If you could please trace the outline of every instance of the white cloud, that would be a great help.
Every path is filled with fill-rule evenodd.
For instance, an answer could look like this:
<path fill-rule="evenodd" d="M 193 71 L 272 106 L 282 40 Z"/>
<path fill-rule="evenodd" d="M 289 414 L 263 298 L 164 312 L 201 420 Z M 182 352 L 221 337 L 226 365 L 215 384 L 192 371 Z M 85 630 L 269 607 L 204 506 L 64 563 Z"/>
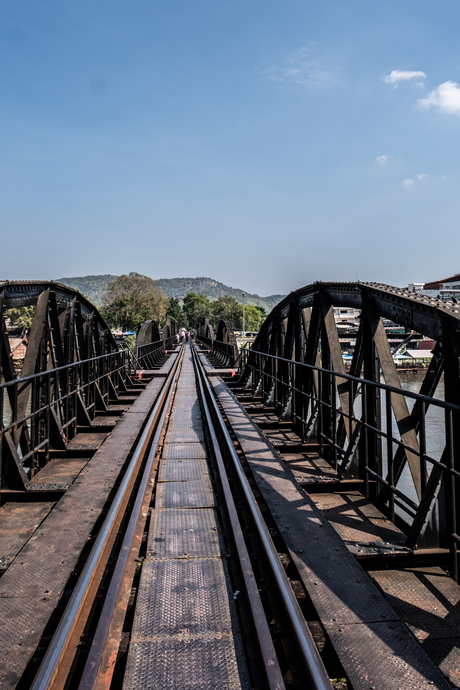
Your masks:
<path fill-rule="evenodd" d="M 327 87 L 336 84 L 338 80 L 324 60 L 313 56 L 315 44 L 310 44 L 303 47 L 295 53 L 286 59 L 283 66 L 271 68 L 265 72 L 267 79 L 273 81 L 305 85 L 312 87 Z"/>
<path fill-rule="evenodd" d="M 409 188 L 413 186 L 414 185 L 414 181 L 411 179 L 406 179 L 402 182 L 402 186 L 406 188 Z"/>
<path fill-rule="evenodd" d="M 427 109 L 431 107 L 437 107 L 441 112 L 445 112 L 451 114 L 460 114 L 460 87 L 456 82 L 447 81 L 436 88 L 432 91 L 425 98 L 418 100 L 418 106 L 423 109 Z"/>
<path fill-rule="evenodd" d="M 423 173 L 424 174 L 418 174 L 417 177 L 418 180 L 421 180 L 427 177 L 427 174 Z"/>
<path fill-rule="evenodd" d="M 380 155 L 382 156 L 378 156 L 375 160 L 375 163 L 381 166 L 386 166 L 389 160 L 387 155 Z"/>
<path fill-rule="evenodd" d="M 394 85 L 394 89 L 402 82 L 414 82 L 414 80 L 419 80 L 415 83 L 419 86 L 423 86 L 423 81 L 427 76 L 424 72 L 420 71 L 410 71 L 394 70 L 388 75 L 381 78 L 385 83 Z"/>

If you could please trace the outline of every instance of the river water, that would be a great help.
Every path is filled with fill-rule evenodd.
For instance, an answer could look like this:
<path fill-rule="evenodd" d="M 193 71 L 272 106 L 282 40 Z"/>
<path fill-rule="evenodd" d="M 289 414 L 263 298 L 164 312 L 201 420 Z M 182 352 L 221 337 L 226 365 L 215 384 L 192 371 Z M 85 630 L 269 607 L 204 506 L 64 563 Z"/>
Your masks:
<path fill-rule="evenodd" d="M 426 454 L 435 460 L 440 460 L 445 446 L 445 433 L 444 412 L 443 408 L 431 404 L 426 414 Z M 406 463 L 397 488 L 415 502 L 419 503 L 417 497 L 410 471 Z M 400 374 L 402 389 L 412 393 L 419 393 L 423 377 L 411 374 Z M 385 392 L 382 390 L 382 430 L 386 431 L 386 415 Z M 444 382 L 440 381 L 433 397 L 444 401 Z M 386 439 L 382 437 L 382 448 L 384 472 L 385 477 L 387 465 Z M 400 439 L 395 419 L 393 414 L 392 427 L 393 437 Z M 410 412 L 413 408 L 415 400 L 409 397 L 405 398 Z M 429 475 L 432 467 L 431 463 L 427 462 L 427 470 Z M 392 453 L 396 453 L 396 445 L 394 445 Z M 405 513 L 403 518 L 407 519 Z"/>

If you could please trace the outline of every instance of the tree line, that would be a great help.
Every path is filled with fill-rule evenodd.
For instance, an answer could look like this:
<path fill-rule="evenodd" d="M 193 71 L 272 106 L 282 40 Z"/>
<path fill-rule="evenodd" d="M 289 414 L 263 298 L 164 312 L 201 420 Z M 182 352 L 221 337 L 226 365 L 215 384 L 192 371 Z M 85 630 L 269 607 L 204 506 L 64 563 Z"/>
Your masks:
<path fill-rule="evenodd" d="M 133 272 L 119 276 L 108 284 L 104 304 L 99 311 L 110 328 L 137 332 L 146 320 L 151 319 L 163 325 L 167 316 L 174 318 L 180 327 L 193 330 L 197 322 L 208 316 L 212 325 L 215 329 L 221 319 L 229 320 L 237 331 L 243 328 L 243 305 L 233 297 L 226 295 L 211 301 L 207 296 L 189 292 L 184 299 L 182 307 L 178 298 L 169 299 L 150 277 Z M 258 331 L 267 315 L 262 306 L 245 305 L 245 331 Z M 9 321 L 11 325 L 30 329 L 33 320 L 34 306 L 9 309 Z M 90 301 L 87 296 L 81 293 Z"/>
<path fill-rule="evenodd" d="M 108 284 L 104 307 L 100 310 L 103 317 L 111 328 L 119 328 L 124 331 L 138 331 L 144 321 L 151 319 L 163 324 L 168 316 L 174 318 L 180 327 L 193 330 L 197 322 L 205 317 L 209 317 L 212 325 L 215 329 L 221 319 L 228 319 L 238 331 L 243 327 L 243 305 L 232 296 L 223 296 L 213 300 L 190 291 L 184 299 L 182 307 L 178 298 L 169 299 L 150 277 L 133 272 L 128 275 L 123 275 Z M 261 306 L 245 305 L 245 331 L 258 331 L 267 314 Z"/>

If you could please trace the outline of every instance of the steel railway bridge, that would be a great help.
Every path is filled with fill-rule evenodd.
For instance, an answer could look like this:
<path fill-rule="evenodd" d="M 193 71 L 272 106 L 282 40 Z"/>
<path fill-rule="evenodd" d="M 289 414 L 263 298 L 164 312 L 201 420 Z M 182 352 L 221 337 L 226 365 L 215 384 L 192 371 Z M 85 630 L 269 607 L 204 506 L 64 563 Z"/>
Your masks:
<path fill-rule="evenodd" d="M 316 283 L 289 294 L 269 315 L 251 349 L 239 351 L 231 325 L 223 320 L 215 333 L 207 318 L 197 325 L 197 343 L 176 345 L 176 323 L 169 318 L 161 332 L 152 320 L 142 326 L 133 352 L 117 345 L 98 311 L 81 294 L 54 282 L 0 282 L 1 341 L 0 550 L 0 689 L 67 690 L 158 688 L 395 690 L 460 687 L 460 588 L 458 582 L 460 443 L 460 308 L 391 286 L 368 283 Z M 403 390 L 383 324 L 385 318 L 436 342 L 418 393 Z M 11 307 L 35 305 L 25 358 L 19 375 L 10 350 L 6 321 Z M 333 307 L 355 307 L 361 313 L 351 367 L 345 371 Z"/>

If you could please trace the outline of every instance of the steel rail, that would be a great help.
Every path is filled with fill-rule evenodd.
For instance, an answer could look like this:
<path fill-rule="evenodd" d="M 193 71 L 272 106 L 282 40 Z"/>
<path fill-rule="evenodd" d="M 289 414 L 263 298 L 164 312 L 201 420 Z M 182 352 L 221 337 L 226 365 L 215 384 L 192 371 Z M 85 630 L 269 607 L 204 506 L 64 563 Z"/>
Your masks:
<path fill-rule="evenodd" d="M 204 414 L 210 435 L 220 479 L 228 516 L 245 586 L 263 665 L 267 687 L 271 690 L 284 690 L 285 686 L 282 673 L 280 669 L 256 580 L 231 491 L 210 411 L 206 398 L 211 395 L 210 390 L 193 344 L 191 348 L 194 366 Z"/>
<path fill-rule="evenodd" d="M 225 443 L 225 447 L 232 462 L 239 480 L 246 506 L 250 513 L 259 539 L 271 571 L 303 663 L 312 690 L 332 690 L 332 685 L 319 653 L 280 560 L 261 512 L 255 499 L 250 485 L 235 449 L 231 438 L 208 381 L 204 378 L 208 392 L 208 399 L 214 416 Z"/>
<path fill-rule="evenodd" d="M 91 647 L 79 685 L 79 690 L 89 690 L 95 687 L 99 680 L 101 664 L 106 647 L 113 616 L 116 607 L 119 602 L 120 594 L 128 560 L 134 546 L 139 521 L 142 517 L 141 513 L 149 487 L 149 482 L 159 441 L 164 425 L 166 416 L 174 390 L 174 386 L 179 372 L 179 360 L 183 358 L 183 350 L 173 368 L 173 375 L 167 390 L 161 414 L 156 429 L 142 477 L 118 558 L 110 583 Z M 106 674 L 103 679 L 103 686 L 107 687 L 110 682 Z M 113 674 L 114 664 L 111 669 Z"/>
<path fill-rule="evenodd" d="M 49 690 L 56 686 L 55 681 L 58 674 L 61 670 L 63 660 L 69 646 L 81 612 L 87 601 L 89 592 L 100 570 L 104 557 L 108 558 L 107 547 L 114 531 L 118 529 L 121 514 L 124 510 L 143 459 L 164 405 L 165 400 L 180 361 L 176 361 L 165 381 L 158 396 L 123 478 L 77 583 L 74 589 L 42 662 L 38 672 L 31 686 L 31 690 Z"/>

